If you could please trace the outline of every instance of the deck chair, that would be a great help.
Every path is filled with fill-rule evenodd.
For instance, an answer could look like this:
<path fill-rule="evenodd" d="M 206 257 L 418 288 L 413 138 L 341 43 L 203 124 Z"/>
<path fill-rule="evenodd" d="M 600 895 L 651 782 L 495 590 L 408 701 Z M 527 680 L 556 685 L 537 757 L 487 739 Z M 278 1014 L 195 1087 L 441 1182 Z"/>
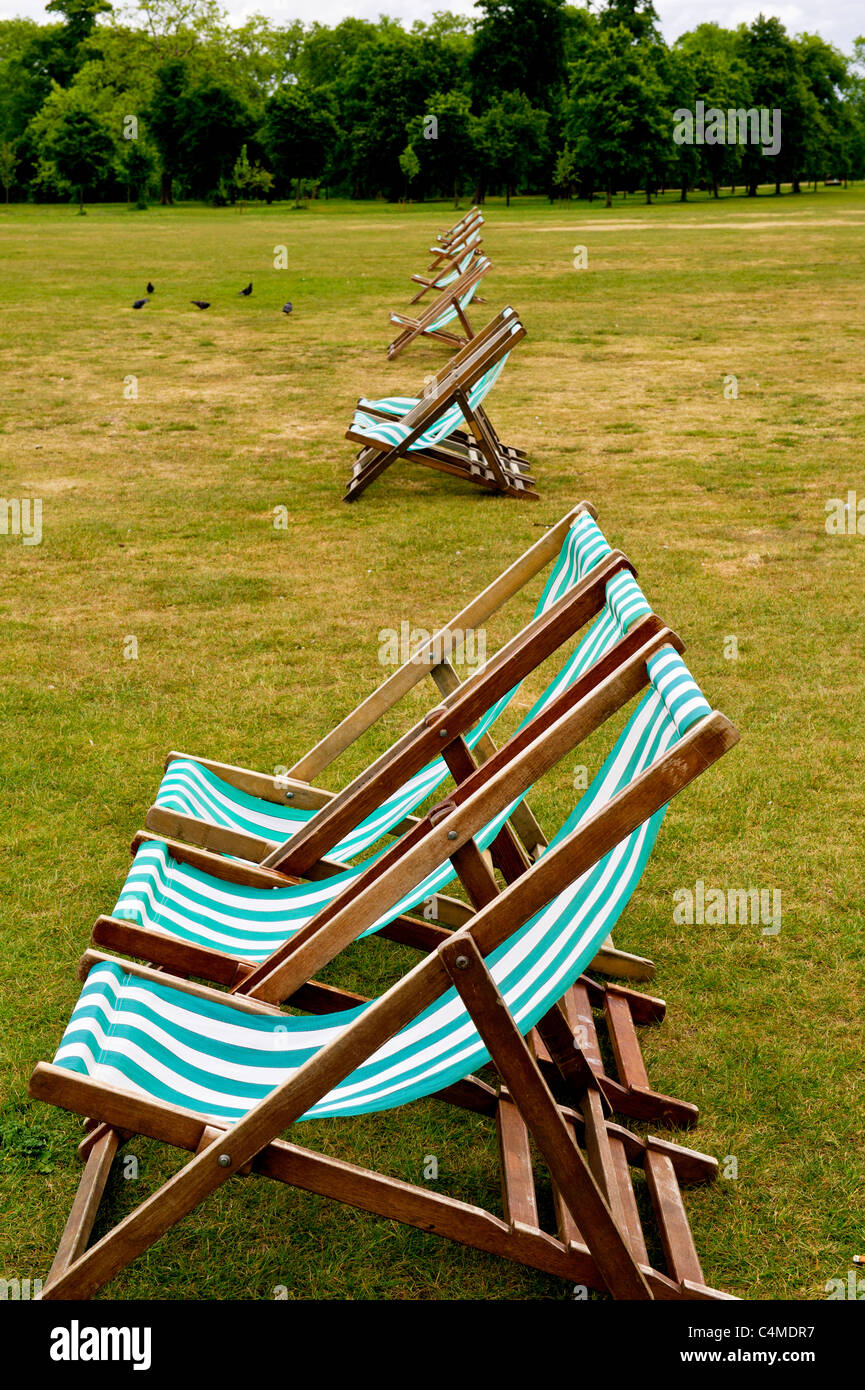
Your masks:
<path fill-rule="evenodd" d="M 275 964 L 281 948 L 314 919 L 321 923 L 321 910 L 360 881 L 374 860 L 305 886 L 266 869 L 261 870 L 156 839 L 139 839 L 135 860 L 113 915 L 97 920 L 93 942 L 181 972 L 241 989 L 257 964 L 265 970 Z M 602 1008 L 620 1077 L 613 1082 L 599 1066 L 598 1078 L 621 1113 L 689 1126 L 697 1121 L 696 1107 L 654 1091 L 648 1082 L 633 1024 L 663 1018 L 663 1002 L 647 1000 L 614 986 L 593 1003 Z M 556 682 L 546 691 L 520 726 L 521 732 L 542 715 L 559 692 L 579 680 L 599 680 L 601 671 L 629 650 L 636 650 L 660 628 L 629 572 L 620 572 L 607 582 L 607 602 Z M 435 949 L 449 935 L 446 928 L 406 916 L 406 911 L 431 901 L 455 876 L 460 878 L 471 900 L 477 886 L 472 868 L 449 863 L 422 880 L 389 917 L 380 919 L 372 930 L 421 950 Z M 490 857 L 508 881 L 523 871 L 526 859 L 495 817 L 475 838 L 482 849 L 494 849 Z M 317 993 L 309 986 L 300 1002 L 314 1012 L 333 1007 L 333 991 Z M 448 759 L 458 775 L 462 758 L 462 780 L 474 767 L 461 740 Z M 591 1013 L 588 996 L 573 1001 L 580 1016 Z M 592 963 L 603 970 L 609 941 Z M 471 911 L 466 906 L 453 924 L 470 919 Z"/>
<path fill-rule="evenodd" d="M 436 243 L 442 247 L 447 247 L 464 238 L 477 225 L 483 222 L 483 216 L 480 208 L 473 205 L 458 221 L 449 228 L 440 232 L 436 236 Z"/>
<path fill-rule="evenodd" d="M 497 337 L 507 325 L 517 321 L 516 311 L 508 305 L 492 319 L 466 344 L 433 374 L 425 378 L 424 398 L 451 380 L 459 383 L 467 365 Z M 380 419 L 402 419 L 411 410 L 418 406 L 423 397 L 393 395 L 377 400 L 359 398 L 356 409 Z M 510 459 L 526 465 L 528 456 L 525 451 L 515 446 L 505 444 L 497 437 L 497 452 Z M 457 428 L 447 435 L 447 445 L 467 447 L 476 444 L 476 438 L 463 429 Z M 484 408 L 479 404 L 476 408 L 481 414 Z"/>
<path fill-rule="evenodd" d="M 325 901 L 332 903 L 368 870 L 369 860 L 352 875 L 345 872 L 328 884 L 305 889 L 270 871 L 210 858 L 211 874 L 201 872 L 201 858 L 181 847 L 157 842 L 142 844 L 113 918 L 100 918 L 92 940 L 172 969 L 218 981 L 238 990 L 247 988 L 255 959 L 267 974 L 280 956 L 278 951 L 267 955 L 275 941 L 298 932 Z M 604 1100 L 624 1115 L 688 1127 L 697 1122 L 697 1108 L 689 1103 L 655 1090 L 649 1083 L 634 1025 L 663 1018 L 664 1002 L 582 978 L 565 1001 L 576 1033 L 586 1039 L 587 1059 Z M 607 603 L 556 682 L 542 696 L 520 728 L 543 714 L 556 694 L 588 673 L 597 684 L 605 662 L 642 648 L 650 635 L 659 643 L 658 625 L 628 571 L 621 571 L 607 581 Z M 477 865 L 453 862 L 443 877 L 434 873 L 371 929 L 419 949 L 431 951 L 448 938 L 448 930 L 401 915 L 457 873 L 474 903 L 484 900 L 484 883 L 478 896 Z M 289 1003 L 316 1013 L 357 1006 L 367 1001 L 312 981 L 291 997 Z M 579 514 L 568 541 L 572 560 L 599 557 L 598 542 L 610 552 L 589 516 Z M 525 862 L 516 845 L 505 838 L 496 861 L 509 882 L 523 870 Z M 592 1016 L 592 1004 L 604 1019 L 618 1074 L 609 1076 L 604 1066 Z M 479 846 L 496 845 L 504 837 L 508 822 L 495 821 L 476 837 Z M 603 969 L 611 944 L 608 939 L 592 962 Z M 560 563 L 547 585 L 548 592 L 564 582 Z M 547 1068 L 552 1065 L 540 1038 L 534 1041 Z M 469 750 L 459 741 L 464 773 Z M 463 921 L 472 915 L 465 907 Z"/>
<path fill-rule="evenodd" d="M 384 401 L 360 401 L 346 437 L 361 446 L 343 500 L 353 502 L 395 459 L 402 458 L 450 474 L 487 490 L 520 500 L 538 500 L 536 484 L 521 453 L 502 443 L 485 410 L 484 402 L 503 370 L 510 352 L 526 333 L 518 317 L 514 314 L 502 331 L 486 337 L 477 350 L 463 356 L 455 368 L 433 382 L 427 396 L 404 399 L 409 408 L 399 416 L 400 398 L 389 398 Z"/>
<path fill-rule="evenodd" d="M 42 1297 L 52 1299 L 87 1298 L 232 1175 L 255 1171 L 624 1298 L 709 1299 L 726 1297 L 704 1283 L 678 1183 L 712 1176 L 715 1161 L 650 1136 L 643 1140 L 609 1120 L 594 1073 L 559 1004 L 634 891 L 670 799 L 736 742 L 736 732 L 722 715 L 712 712 L 681 661 L 674 635 L 662 628 L 587 679 L 563 690 L 510 746 L 472 772 L 446 803 L 405 836 L 275 967 L 270 965 L 233 997 L 89 951 L 82 962 L 84 988 L 53 1063 L 36 1066 L 30 1094 L 97 1121 L 82 1148 L 87 1166 Z M 284 1014 L 269 1002 L 287 987 L 289 997 L 342 949 L 443 858 L 483 864 L 474 837 L 493 805 L 514 797 L 649 686 L 587 792 L 541 858 L 499 890 L 492 878 L 476 880 L 474 917 L 376 1001 L 311 1018 Z M 377 1112 L 430 1095 L 496 1118 L 502 1157 L 504 1217 L 311 1152 L 278 1137 L 298 1120 Z M 132 1130 L 194 1152 L 188 1165 L 89 1250 L 85 1248 L 121 1133 Z M 630 1172 L 641 1165 L 665 1250 L 666 1273 L 650 1265 Z M 543 1231 L 537 1213 L 529 1143 L 533 1139 L 552 1179 L 558 1234 Z M 537 1027 L 559 1077 L 554 1095 L 526 1038 Z M 473 1074 L 491 1060 L 501 1081 L 494 1089 Z"/>
<path fill-rule="evenodd" d="M 387 357 L 392 360 L 410 343 L 420 336 L 443 342 L 450 347 L 461 347 L 475 335 L 467 316 L 467 311 L 482 279 L 492 267 L 487 256 L 472 256 L 472 262 L 427 305 L 418 318 L 391 311 L 390 320 L 402 330 L 387 348 Z M 458 324 L 463 332 L 456 331 L 448 326 Z"/>
<path fill-rule="evenodd" d="M 435 257 L 425 274 L 415 274 L 411 276 L 412 282 L 421 285 L 421 289 L 415 294 L 410 303 L 417 303 L 427 294 L 430 289 L 443 290 L 468 270 L 475 257 L 480 255 L 482 237 L 479 228 L 459 243 L 452 249 L 443 254 L 434 247 L 430 249 Z M 473 302 L 477 304 L 484 302 L 477 294 Z"/>

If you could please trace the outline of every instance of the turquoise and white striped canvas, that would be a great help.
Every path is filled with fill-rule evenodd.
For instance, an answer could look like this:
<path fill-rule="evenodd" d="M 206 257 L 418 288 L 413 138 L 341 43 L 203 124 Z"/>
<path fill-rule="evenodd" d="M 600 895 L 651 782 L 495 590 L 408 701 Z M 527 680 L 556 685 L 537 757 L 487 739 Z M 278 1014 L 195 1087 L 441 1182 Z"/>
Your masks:
<path fill-rule="evenodd" d="M 119 964 L 105 963 L 91 970 L 54 1060 L 56 1065 L 209 1118 L 235 1121 L 353 1023 L 368 1006 L 314 1018 L 248 1014 L 230 1001 L 199 1000 L 169 985 L 136 979 Z M 488 957 L 488 967 L 524 1035 L 575 981 L 616 923 L 639 880 L 665 812 L 663 807 L 552 901 Z M 306 1118 L 359 1114 L 391 1108 L 432 1093 L 470 1074 L 490 1059 L 456 991 L 450 989 L 307 1112 Z M 651 687 L 637 707 L 597 776 L 552 843 L 557 843 L 654 763 L 697 720 L 711 711 L 677 654 L 667 647 L 650 660 Z"/>
<path fill-rule="evenodd" d="M 370 858 L 330 878 L 273 889 L 237 887 L 172 859 L 164 843 L 148 842 L 138 850 L 113 915 L 192 944 L 206 946 L 243 960 L 261 961 L 369 867 Z M 522 728 L 612 647 L 649 608 L 632 576 L 624 570 L 608 581 L 605 606 L 565 664 L 521 721 Z M 610 552 L 596 522 L 582 513 L 570 530 L 540 600 L 538 609 L 544 612 Z M 448 859 L 368 931 L 375 931 L 399 914 L 410 910 L 446 888 L 456 876 Z M 476 838 L 482 849 L 489 846 L 515 808 L 516 802 L 504 808 Z M 441 759 L 424 770 L 444 780 L 448 773 Z M 496 718 L 515 692 L 511 692 L 489 712 Z M 283 808 L 258 803 L 281 813 Z M 360 843 L 361 826 L 354 843 Z"/>

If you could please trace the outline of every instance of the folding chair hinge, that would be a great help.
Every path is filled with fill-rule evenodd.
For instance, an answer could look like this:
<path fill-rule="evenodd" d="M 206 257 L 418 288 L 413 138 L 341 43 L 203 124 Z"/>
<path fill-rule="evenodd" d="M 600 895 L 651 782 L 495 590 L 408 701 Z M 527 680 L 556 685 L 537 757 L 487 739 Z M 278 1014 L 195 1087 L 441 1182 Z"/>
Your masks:
<path fill-rule="evenodd" d="M 450 798 L 436 804 L 429 812 L 427 819 L 432 826 L 435 826 L 452 814 L 456 809 L 455 803 Z"/>
<path fill-rule="evenodd" d="M 436 721 L 447 713 L 446 708 L 442 703 L 428 712 L 424 717 L 422 723 L 425 728 L 431 727 Z M 442 737 L 447 733 L 446 729 L 440 731 Z"/>
<path fill-rule="evenodd" d="M 221 1128 L 210 1126 L 205 1126 L 195 1152 L 196 1156 L 208 1148 L 218 1138 L 224 1135 L 226 1131 Z M 235 1176 L 248 1177 L 252 1170 L 254 1160 L 250 1160 L 240 1167 L 234 1169 Z M 231 1160 L 223 1166 L 231 1167 Z M 216 1160 L 221 1165 L 221 1155 Z"/>

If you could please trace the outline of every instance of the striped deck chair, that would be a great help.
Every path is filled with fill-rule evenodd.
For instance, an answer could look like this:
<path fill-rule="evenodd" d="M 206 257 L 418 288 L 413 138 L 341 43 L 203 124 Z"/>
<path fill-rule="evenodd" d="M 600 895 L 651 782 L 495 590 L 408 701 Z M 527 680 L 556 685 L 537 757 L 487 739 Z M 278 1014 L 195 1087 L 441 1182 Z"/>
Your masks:
<path fill-rule="evenodd" d="M 642 1139 L 607 1118 L 596 1077 L 559 1004 L 633 895 L 670 800 L 737 741 L 732 725 L 709 707 L 681 660 L 673 634 L 662 628 L 600 674 L 563 691 L 511 746 L 473 772 L 449 802 L 401 840 L 386 865 L 370 869 L 339 908 L 290 955 L 232 997 L 91 951 L 81 963 L 85 985 L 52 1064 L 38 1064 L 30 1082 L 31 1095 L 96 1121 L 81 1150 L 87 1165 L 42 1298 L 88 1298 L 236 1172 L 266 1175 L 626 1299 L 715 1299 L 726 1297 L 705 1283 L 678 1184 L 713 1176 L 715 1160 L 650 1136 Z M 439 860 L 483 861 L 474 837 L 486 820 L 491 802 L 519 797 L 543 773 L 645 691 L 590 787 L 541 858 L 499 890 L 491 873 L 474 917 L 377 1000 L 311 1017 L 285 1014 L 270 1002 L 286 986 L 294 997 L 320 965 L 374 923 L 384 903 L 394 904 Z M 330 1119 L 391 1109 L 429 1095 L 489 1116 L 499 1128 L 503 1189 L 503 1216 L 307 1150 L 279 1136 L 302 1119 Z M 138 1132 L 193 1152 L 192 1161 L 89 1249 L 87 1243 L 121 1131 Z M 650 1264 L 630 1168 L 642 1167 L 665 1253 L 666 1271 Z M 532 1139 L 553 1181 L 557 1231 L 542 1229 L 532 1174 Z M 555 1096 L 526 1037 L 538 1029 L 559 1078 Z M 498 1090 L 473 1075 L 491 1061 L 502 1081 Z"/>
<path fill-rule="evenodd" d="M 417 318 L 394 312 L 390 314 L 390 321 L 399 326 L 401 331 L 387 348 L 387 357 L 392 360 L 410 343 L 419 337 L 428 337 L 445 343 L 451 347 L 461 347 L 473 337 L 474 333 L 466 312 L 483 278 L 492 267 L 487 256 L 474 256 L 470 265 L 439 293 Z M 448 328 L 458 323 L 463 332 Z"/>
<path fill-rule="evenodd" d="M 479 228 L 445 254 L 437 253 L 435 248 L 430 248 L 434 255 L 434 261 L 429 267 L 426 275 L 412 274 L 411 281 L 422 286 L 409 303 L 417 303 L 432 289 L 443 290 L 468 270 L 475 256 L 480 254 L 482 239 Z M 484 302 L 479 296 L 475 296 L 474 302 L 478 304 Z"/>
<path fill-rule="evenodd" d="M 447 247 L 462 239 L 478 224 L 483 222 L 483 216 L 480 208 L 473 205 L 458 221 L 449 228 L 440 232 L 436 236 L 436 242 L 443 247 Z"/>
<path fill-rule="evenodd" d="M 392 757 L 386 755 L 339 797 L 325 794 L 321 810 L 304 812 L 251 796 L 217 776 L 215 765 L 179 756 L 171 761 L 146 824 L 157 836 L 137 836 L 135 859 L 113 914 L 96 921 L 93 942 L 229 985 L 236 984 L 366 872 L 370 859 L 350 867 L 344 862 L 369 850 L 386 832 L 411 828 L 411 812 L 440 789 L 449 774 L 458 777 L 473 749 L 483 758 L 497 753 L 489 731 L 517 692 L 504 665 L 497 686 L 505 689 L 472 728 L 467 721 L 489 696 L 472 697 L 471 682 L 444 681 L 469 711 L 460 713 L 451 697 L 450 713 L 454 737 L 439 756 L 411 776 L 393 793 Z M 594 624 L 520 724 L 523 728 L 564 689 L 583 677 L 649 612 L 624 559 L 611 550 L 588 510 L 573 512 L 557 561 L 544 588 L 534 621 L 536 652 L 549 649 L 550 623 L 575 604 L 576 622 L 601 610 Z M 393 917 L 376 925 L 383 935 L 425 950 L 439 942 L 442 930 L 432 919 L 460 926 L 467 916 L 463 903 L 440 896 L 456 873 L 449 863 L 424 880 Z M 548 843 L 534 817 L 522 803 L 509 811 L 507 832 L 495 822 L 480 836 L 498 868 L 523 866 Z M 647 979 L 652 963 L 617 951 L 609 941 L 598 963 L 613 972 Z M 177 834 L 243 857 L 243 864 L 185 846 L 173 839 Z M 376 809 L 353 825 L 359 791 Z M 310 883 L 294 883 L 279 872 L 286 868 L 313 876 Z M 427 720 L 418 725 L 414 742 L 430 747 Z M 399 742 L 404 767 L 415 767 L 420 755 L 405 763 L 411 738 Z M 338 812 L 338 827 L 328 829 L 326 807 Z M 406 915 L 425 903 L 423 921 Z M 309 831 L 314 831 L 314 859 L 309 859 Z M 293 853 L 302 843 L 307 831 L 307 855 Z M 255 774 L 244 772 L 235 781 L 250 783 Z M 263 870 L 254 868 L 252 858 L 265 862 Z"/>
<path fill-rule="evenodd" d="M 346 437 L 361 446 L 343 500 L 352 502 L 399 457 L 450 474 L 482 488 L 521 500 L 538 500 L 535 482 L 521 453 L 503 444 L 486 414 L 484 402 L 497 381 L 514 346 L 525 336 L 525 328 L 515 314 L 499 330 L 484 339 L 477 351 L 462 356 L 457 367 L 434 381 L 427 395 L 419 398 L 388 397 L 383 400 L 360 400 Z"/>
<path fill-rule="evenodd" d="M 506 306 L 475 335 L 473 339 L 457 352 L 433 374 L 426 378 L 424 396 L 429 395 L 449 380 L 459 383 L 464 370 L 476 354 L 483 350 L 501 331 L 507 323 L 517 321 L 516 311 L 510 306 Z M 391 396 L 378 400 L 358 399 L 357 407 L 366 413 L 385 419 L 402 418 L 412 409 L 418 406 L 423 397 L 413 396 Z M 462 446 L 463 450 L 477 443 L 475 438 L 462 429 L 456 429 L 447 436 L 448 445 Z M 497 438 L 498 453 L 523 464 L 527 462 L 527 453 L 518 447 L 505 444 Z M 483 407 L 478 405 L 477 410 L 483 412 Z"/>

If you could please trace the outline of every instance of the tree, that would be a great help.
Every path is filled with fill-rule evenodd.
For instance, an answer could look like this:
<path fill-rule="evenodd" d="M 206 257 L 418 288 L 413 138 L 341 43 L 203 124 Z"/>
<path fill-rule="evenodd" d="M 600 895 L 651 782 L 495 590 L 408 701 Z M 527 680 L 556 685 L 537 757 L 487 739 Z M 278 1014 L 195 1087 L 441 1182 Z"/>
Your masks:
<path fill-rule="evenodd" d="M 564 0 L 477 0 L 476 8 L 483 14 L 476 27 L 470 63 L 474 108 L 480 113 L 509 93 L 522 92 L 531 104 L 548 112 L 557 110 L 564 94 L 565 76 L 565 29 Z"/>
<path fill-rule="evenodd" d="M 185 128 L 185 100 L 189 82 L 189 73 L 185 62 L 176 59 L 165 62 L 157 70 L 154 91 L 147 112 L 149 127 L 158 148 L 161 160 L 161 204 L 168 205 L 173 204 L 173 183 L 180 169 Z"/>
<path fill-rule="evenodd" d="M 0 145 L 0 181 L 5 191 L 5 200 L 8 206 L 10 189 L 14 181 L 15 172 L 19 162 L 14 146 L 9 141 L 3 141 Z"/>
<path fill-rule="evenodd" d="M 599 12 L 599 23 L 602 28 L 613 29 L 621 27 L 627 31 L 634 42 L 660 41 L 658 26 L 658 15 L 651 0 L 607 0 L 606 4 Z"/>
<path fill-rule="evenodd" d="M 78 192 L 79 215 L 84 215 L 84 197 L 87 188 L 98 182 L 110 172 L 115 154 L 115 145 L 110 133 L 96 115 L 81 107 L 67 106 L 59 115 L 48 135 L 46 153 L 61 179 Z"/>
<path fill-rule="evenodd" d="M 724 112 L 748 108 L 751 104 L 751 90 L 749 74 L 738 52 L 738 38 L 735 32 L 724 29 L 713 23 L 705 23 L 678 38 L 672 54 L 684 76 L 683 84 L 676 91 L 675 108 L 692 108 L 698 100 L 703 102 L 705 111 L 718 110 Z M 715 131 L 709 130 L 710 139 L 701 145 L 681 146 L 682 156 L 688 149 L 696 159 L 699 178 L 707 184 L 717 199 L 721 183 L 727 183 L 735 188 L 742 160 L 741 149 L 737 144 L 714 140 Z"/>
<path fill-rule="evenodd" d="M 781 112 L 781 148 L 778 154 L 765 156 L 761 144 L 750 141 L 743 146 L 743 170 L 749 197 L 755 197 L 760 182 L 773 181 L 778 194 L 785 176 L 796 181 L 802 166 L 806 119 L 807 91 L 797 51 L 780 20 L 760 15 L 750 26 L 740 31 L 739 51 L 749 73 L 753 107 Z"/>
<path fill-rule="evenodd" d="M 564 198 L 570 201 L 573 193 L 577 170 L 575 153 L 569 145 L 565 145 L 556 158 L 553 175 L 553 186 L 558 191 L 560 200 Z"/>
<path fill-rule="evenodd" d="M 295 206 L 299 206 L 303 179 L 316 180 L 323 174 L 330 149 L 336 138 L 335 124 L 321 94 L 299 83 L 281 89 L 267 103 L 261 137 L 272 167 L 277 175 L 295 183 Z"/>
<path fill-rule="evenodd" d="M 565 132 L 574 149 L 578 166 L 605 189 L 606 205 L 611 206 L 613 189 L 622 185 L 642 187 L 649 202 L 659 172 L 670 157 L 671 127 L 667 112 L 668 94 L 659 74 L 650 42 L 635 41 L 630 31 L 623 26 L 600 26 L 587 51 L 588 61 L 573 73 L 570 98 L 565 119 Z"/>
<path fill-rule="evenodd" d="M 134 194 L 137 208 L 141 210 L 146 209 L 148 188 L 156 170 L 157 161 L 155 151 L 146 139 L 139 138 L 135 140 L 122 142 L 116 162 L 117 173 L 127 186 L 127 203 L 129 199 L 130 190 Z"/>
<path fill-rule="evenodd" d="M 251 164 L 248 158 L 246 144 L 244 144 L 232 172 L 232 181 L 240 197 L 240 212 L 244 209 L 244 196 L 250 197 L 267 194 L 273 182 L 273 175 L 258 163 Z"/>
<path fill-rule="evenodd" d="M 407 124 L 408 140 L 418 162 L 418 173 L 423 173 L 426 189 L 453 193 L 454 208 L 458 206 L 461 182 L 471 169 L 474 155 L 470 102 L 467 95 L 458 91 L 451 91 L 434 96 L 428 103 L 426 114 L 415 118 Z"/>
<path fill-rule="evenodd" d="M 506 92 L 475 121 L 474 138 L 479 175 L 476 201 L 481 200 L 489 183 L 504 185 L 507 206 L 514 191 L 544 160 L 548 152 L 547 139 L 548 113 L 533 106 L 522 92 Z"/>

